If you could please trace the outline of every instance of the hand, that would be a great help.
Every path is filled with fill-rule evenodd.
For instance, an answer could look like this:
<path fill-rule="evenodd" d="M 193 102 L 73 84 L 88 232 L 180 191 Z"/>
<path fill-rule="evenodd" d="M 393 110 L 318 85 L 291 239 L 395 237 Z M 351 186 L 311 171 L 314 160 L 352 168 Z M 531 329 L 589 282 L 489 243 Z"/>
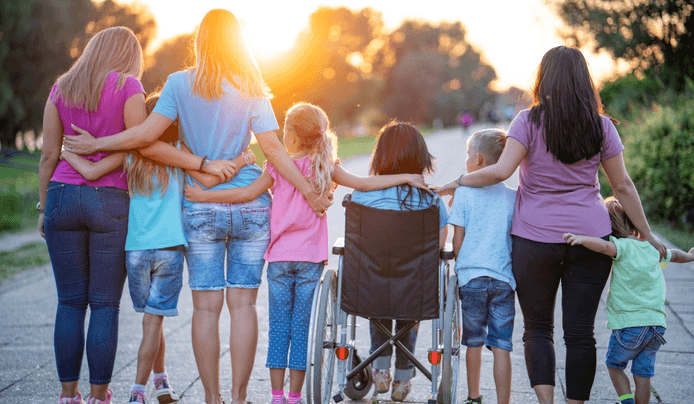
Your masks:
<path fill-rule="evenodd" d="M 79 133 L 79 135 L 73 136 L 64 136 L 63 143 L 65 150 L 80 155 L 90 155 L 97 152 L 97 139 L 92 136 L 88 131 L 79 128 L 72 124 L 72 129 Z"/>
<path fill-rule="evenodd" d="M 431 191 L 426 183 L 424 179 L 424 176 L 420 174 L 407 174 L 407 183 L 411 186 L 425 190 L 429 193 Z"/>
<path fill-rule="evenodd" d="M 646 240 L 655 248 L 657 249 L 660 255 L 660 260 L 664 260 L 667 256 L 667 247 L 663 244 L 661 240 L 651 232 L 648 236 L 644 238 Z"/>
<path fill-rule="evenodd" d="M 583 237 L 569 233 L 565 233 L 564 232 L 563 237 L 567 243 L 573 246 L 576 245 L 582 245 L 583 239 Z"/>
<path fill-rule="evenodd" d="M 325 191 L 322 195 L 313 191 L 312 191 L 304 196 L 307 201 L 311 207 L 318 217 L 324 216 L 326 211 L 333 203 L 334 195 L 332 191 Z"/>
<path fill-rule="evenodd" d="M 203 168 L 203 172 L 214 175 L 220 178 L 221 182 L 228 182 L 237 174 L 238 170 L 236 164 L 230 161 L 226 160 L 212 160 Z"/>
<path fill-rule="evenodd" d="M 251 165 L 256 163 L 256 157 L 254 153 L 250 147 L 246 149 L 245 149 L 243 153 L 250 157 L 251 161 Z"/>
<path fill-rule="evenodd" d="M 458 184 L 457 179 L 448 183 L 443 186 L 437 188 L 436 191 L 440 196 L 443 196 L 448 195 L 453 196 L 455 193 L 455 191 L 459 185 Z"/>
<path fill-rule="evenodd" d="M 185 197 L 188 201 L 198 203 L 205 202 L 203 199 L 205 191 L 199 186 L 194 182 L 193 185 L 187 184 L 184 190 Z"/>
<path fill-rule="evenodd" d="M 687 252 L 690 254 L 694 255 L 694 247 L 693 247 Z"/>
<path fill-rule="evenodd" d="M 44 240 L 45 238 L 45 231 L 44 227 L 45 215 L 44 213 L 39 213 L 38 224 L 38 230 L 40 235 Z"/>

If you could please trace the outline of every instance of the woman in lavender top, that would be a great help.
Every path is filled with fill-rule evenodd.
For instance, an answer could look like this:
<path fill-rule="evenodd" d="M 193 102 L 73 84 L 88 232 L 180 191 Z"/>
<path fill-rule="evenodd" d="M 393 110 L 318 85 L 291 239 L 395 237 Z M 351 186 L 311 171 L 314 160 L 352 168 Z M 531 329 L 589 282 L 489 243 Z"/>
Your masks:
<path fill-rule="evenodd" d="M 507 180 L 520 165 L 519 187 L 517 192 L 512 230 L 513 242 L 512 263 L 519 301 L 523 314 L 526 367 L 533 387 L 540 403 L 553 403 L 556 361 L 553 342 L 555 301 L 558 288 L 562 285 L 562 312 L 564 336 L 566 347 L 566 378 L 568 403 L 581 403 L 589 399 L 596 368 L 596 342 L 594 336 L 594 322 L 601 294 L 609 275 L 611 262 L 599 254 L 579 246 L 569 246 L 562 240 L 563 229 L 572 228 L 595 237 L 608 237 L 611 232 L 609 216 L 599 190 L 597 171 L 601 165 L 617 197 L 641 235 L 664 255 L 666 248 L 650 230 L 636 189 L 625 168 L 622 154 L 623 146 L 613 122 L 602 114 L 602 103 L 592 81 L 585 58 L 577 49 L 561 46 L 548 50 L 541 61 L 533 90 L 534 104 L 529 110 L 521 111 L 511 124 L 505 149 L 497 163 L 469 174 L 464 174 L 439 189 L 441 195 L 451 195 L 457 186 L 483 187 Z"/>

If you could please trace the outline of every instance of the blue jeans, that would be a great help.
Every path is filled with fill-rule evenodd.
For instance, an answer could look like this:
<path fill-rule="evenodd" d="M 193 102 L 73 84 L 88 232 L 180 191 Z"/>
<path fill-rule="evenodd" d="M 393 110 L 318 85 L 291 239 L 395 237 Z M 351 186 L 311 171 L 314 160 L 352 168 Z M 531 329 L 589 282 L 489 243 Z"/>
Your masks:
<path fill-rule="evenodd" d="M 96 385 L 110 384 L 115 359 L 118 337 L 118 322 L 119 306 L 126 276 L 124 244 L 126 239 L 129 205 L 128 191 L 110 187 L 94 187 L 51 182 L 47 194 L 44 228 L 56 284 L 58 299 L 54 336 L 54 347 L 59 380 L 64 383 L 78 381 L 85 345 L 85 334 L 84 325 L 87 307 L 91 310 L 86 340 L 86 348 L 90 383 Z"/>
<path fill-rule="evenodd" d="M 414 364 L 407 359 L 400 351 L 396 349 L 395 372 L 394 379 L 400 381 L 407 381 L 413 378 L 415 374 L 415 369 Z M 372 365 L 373 369 L 380 370 L 387 370 L 390 368 L 393 346 L 391 345 L 383 351 L 379 357 L 375 359 Z M 388 337 L 384 335 L 370 322 L 370 330 L 371 342 L 370 355 L 374 352 L 387 341 Z M 399 341 L 414 355 L 419 326 L 418 322 L 410 331 L 409 335 Z M 395 333 L 413 321 L 395 320 Z M 374 319 L 370 321 L 378 321 L 388 329 L 392 330 L 393 324 L 393 320 L 381 319 Z"/>
<path fill-rule="evenodd" d="M 459 292 L 463 322 L 462 343 L 468 347 L 479 347 L 483 346 L 500 348 L 512 352 L 512 334 L 514 325 L 515 309 L 515 292 L 507 282 L 485 276 L 472 279 L 467 284 L 460 287 Z"/>
<path fill-rule="evenodd" d="M 269 215 L 270 207 L 257 200 L 241 204 L 196 203 L 183 209 L 183 226 L 188 245 L 186 249 L 186 258 L 189 274 L 189 285 L 192 290 L 200 291 L 209 290 L 222 290 L 226 288 L 241 288 L 256 289 L 261 285 L 262 273 L 265 262 L 263 258 L 269 242 Z M 227 264 L 225 273 L 225 256 Z"/>
<path fill-rule="evenodd" d="M 311 308 L 315 288 L 324 268 L 324 263 L 298 262 L 269 262 L 267 270 L 267 275 L 269 294 L 269 319 L 268 350 L 266 368 L 306 370 L 306 360 Z"/>
<path fill-rule="evenodd" d="M 629 327 L 612 331 L 608 346 L 606 357 L 606 366 L 619 369 L 625 369 L 629 361 L 632 360 L 631 372 L 633 375 L 646 378 L 652 378 L 654 375 L 654 369 L 656 354 L 659 349 L 665 342 L 664 336 L 665 328 L 661 326 L 647 326 L 643 327 Z"/>
<path fill-rule="evenodd" d="M 177 304 L 182 286 L 182 276 L 184 260 L 184 245 L 174 247 L 159 249 L 126 251 L 126 266 L 128 274 L 128 282 L 131 297 L 135 311 L 161 316 L 178 316 Z"/>

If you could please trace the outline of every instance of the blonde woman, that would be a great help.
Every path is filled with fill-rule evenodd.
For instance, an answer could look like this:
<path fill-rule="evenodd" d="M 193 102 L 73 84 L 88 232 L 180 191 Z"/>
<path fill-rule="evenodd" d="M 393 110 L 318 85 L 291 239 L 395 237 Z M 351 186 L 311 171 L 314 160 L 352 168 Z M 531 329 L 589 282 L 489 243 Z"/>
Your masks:
<path fill-rule="evenodd" d="M 192 69 L 175 73 L 169 76 L 154 111 L 143 124 L 108 138 L 93 138 L 87 133 L 66 143 L 67 147 L 80 154 L 88 154 L 96 151 L 129 149 L 144 146 L 156 140 L 174 119 L 178 119 L 183 130 L 185 143 L 196 156 L 203 156 L 201 167 L 205 167 L 208 158 L 230 159 L 239 155 L 248 146 L 253 132 L 266 157 L 287 180 L 299 190 L 316 213 L 322 216 L 330 204 L 329 193 L 317 193 L 295 165 L 274 134 L 278 126 L 269 99 L 270 95 L 255 61 L 246 44 L 239 22 L 230 11 L 217 9 L 209 11 L 201 22 L 196 39 L 196 65 Z M 186 255 L 189 271 L 189 284 L 193 292 L 192 337 L 194 352 L 207 403 L 214 404 L 221 403 L 219 379 L 219 317 L 226 297 L 231 319 L 230 344 L 232 367 L 232 399 L 234 403 L 245 404 L 247 387 L 253 366 L 258 337 L 257 314 L 255 305 L 264 262 L 263 257 L 269 241 L 269 195 L 265 193 L 254 201 L 243 204 L 196 204 L 184 200 L 183 216 L 184 228 L 188 244 Z M 241 169 L 233 180 L 211 187 L 217 190 L 249 185 L 263 173 L 258 167 L 251 165 Z"/>

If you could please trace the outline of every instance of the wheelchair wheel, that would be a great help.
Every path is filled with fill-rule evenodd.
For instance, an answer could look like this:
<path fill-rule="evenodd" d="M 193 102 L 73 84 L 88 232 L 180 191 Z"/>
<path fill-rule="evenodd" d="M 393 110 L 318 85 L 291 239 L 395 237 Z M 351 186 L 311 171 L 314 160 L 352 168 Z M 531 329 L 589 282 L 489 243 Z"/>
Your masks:
<path fill-rule="evenodd" d="M 313 353 L 316 316 L 317 307 L 319 303 L 321 286 L 324 278 L 322 276 L 315 286 L 311 308 L 310 320 L 308 332 L 307 345 L 307 352 L 305 382 L 306 396 L 307 404 L 312 404 L 313 398 L 311 393 L 312 391 Z"/>
<path fill-rule="evenodd" d="M 367 365 L 362 371 L 358 373 L 355 377 L 348 381 L 344 391 L 349 398 L 353 400 L 360 400 L 368 394 L 373 384 L 373 374 L 371 365 Z M 362 361 L 360 357 L 355 353 L 353 356 L 352 365 L 352 369 L 356 368 Z"/>
<path fill-rule="evenodd" d="M 326 404 L 330 402 L 336 358 L 334 349 L 337 341 L 337 311 L 335 306 L 336 294 L 336 275 L 334 270 L 327 270 L 322 281 L 316 315 L 316 326 L 314 330 L 313 377 L 313 404 Z"/>
<path fill-rule="evenodd" d="M 446 302 L 444 317 L 444 347 L 441 383 L 439 390 L 439 402 L 446 404 L 455 404 L 457 401 L 457 383 L 459 366 L 460 338 L 460 320 L 459 316 L 460 304 L 457 287 L 457 277 L 453 273 L 449 278 L 448 282 Z"/>

